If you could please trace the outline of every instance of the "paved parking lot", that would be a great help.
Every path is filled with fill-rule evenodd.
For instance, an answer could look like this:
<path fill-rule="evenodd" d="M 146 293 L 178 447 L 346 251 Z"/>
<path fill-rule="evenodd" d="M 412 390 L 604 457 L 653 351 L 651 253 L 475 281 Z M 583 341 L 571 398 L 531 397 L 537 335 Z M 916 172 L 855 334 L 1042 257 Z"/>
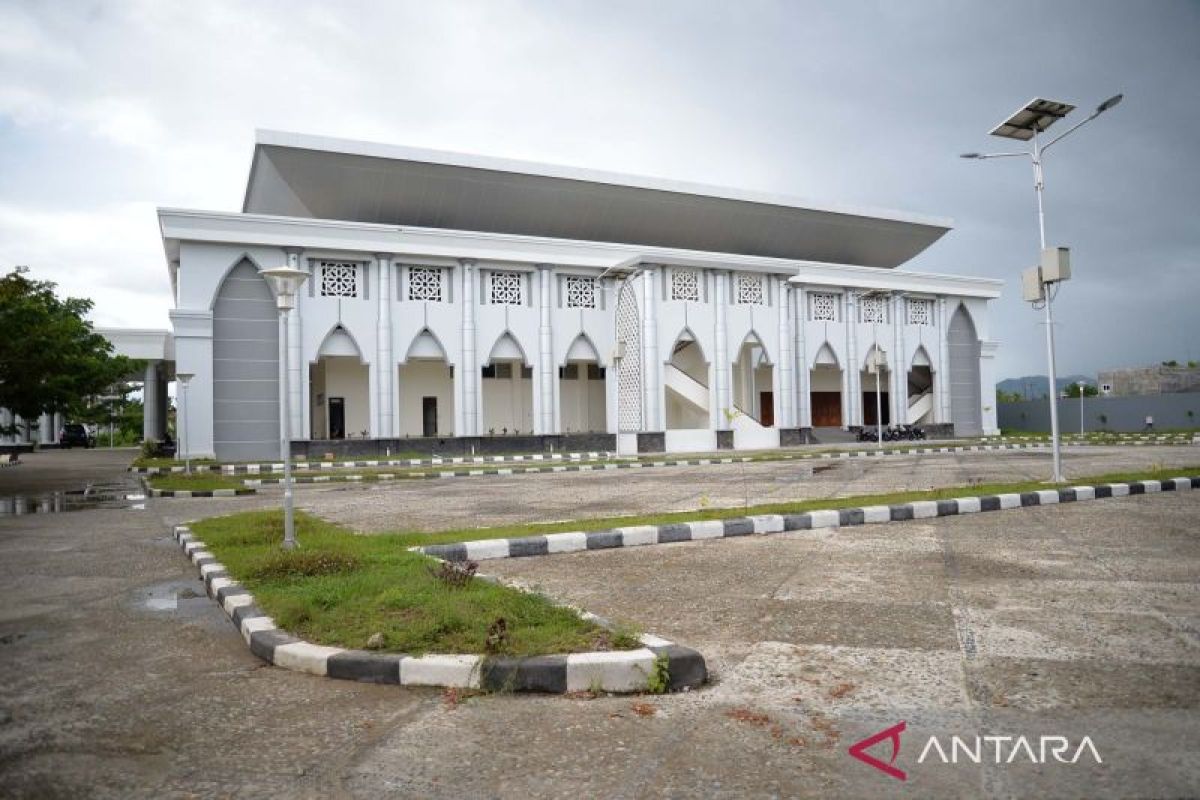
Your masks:
<path fill-rule="evenodd" d="M 1008 482 L 1047 478 L 1050 472 L 1050 454 L 1038 451 L 960 453 L 812 462 L 786 461 L 578 473 L 541 474 L 404 481 L 391 484 L 334 484 L 297 486 L 297 505 L 361 531 L 432 530 L 701 509 L 705 507 L 727 507 L 962 485 L 978 482 Z M 1068 450 L 1063 468 L 1068 477 L 1171 465 L 1200 466 L 1200 446 L 1163 446 L 1159 447 L 1092 447 Z M 246 508 L 279 504 L 279 488 L 262 488 L 257 498 L 172 500 L 163 508 L 179 521 Z"/>
<path fill-rule="evenodd" d="M 1197 796 L 1200 784 L 1193 744 L 1200 739 L 1200 491 L 831 531 L 605 551 L 491 563 L 486 568 L 702 650 L 713 668 L 714 685 L 697 692 L 663 697 L 578 699 L 497 695 L 448 703 L 439 692 L 345 683 L 264 667 L 250 653 L 167 540 L 166 518 L 198 513 L 201 501 L 151 501 L 145 510 L 117 507 L 0 519 L 0 574 L 6 590 L 0 625 L 0 793 L 15 796 L 330 796 L 527 797 L 980 795 Z M 916 764 L 927 737 L 982 735 L 1092 737 L 1104 764 Z M 902 720 L 908 723 L 897 764 L 909 777 L 903 784 L 847 756 L 850 743 Z M 453 481 L 462 494 L 441 502 L 462 504 L 472 491 L 504 494 L 491 483 L 542 488 L 523 502 L 568 503 L 525 478 Z M 102 480 L 121 480 L 118 463 L 81 453 L 82 470 Z M 858 481 L 884 480 L 878 465 L 865 464 Z M 1045 463 L 1007 461 L 996 469 L 1037 470 Z M 303 502 L 334 493 L 320 488 Z"/>

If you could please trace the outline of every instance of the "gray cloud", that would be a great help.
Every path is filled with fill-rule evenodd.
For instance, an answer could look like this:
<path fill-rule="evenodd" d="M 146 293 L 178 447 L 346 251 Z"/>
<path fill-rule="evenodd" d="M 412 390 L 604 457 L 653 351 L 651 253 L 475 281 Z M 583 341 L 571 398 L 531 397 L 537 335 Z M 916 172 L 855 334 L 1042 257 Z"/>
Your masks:
<path fill-rule="evenodd" d="M 1010 283 L 992 318 L 1002 376 L 1043 371 L 1040 317 L 1019 301 L 1016 279 L 1036 257 L 1036 218 L 1030 170 L 1018 161 L 966 162 L 955 155 L 1005 145 L 985 135 L 990 127 L 1035 94 L 1075 102 L 1085 111 L 1117 90 L 1126 102 L 1063 144 L 1047 158 L 1047 214 L 1050 239 L 1073 248 L 1076 278 L 1058 295 L 1060 369 L 1072 373 L 1170 358 L 1199 358 L 1200 163 L 1194 144 L 1199 138 L 1200 6 L 1188 2 L 923 3 L 434 3 L 162 2 L 30 4 L 0 0 L 0 264 L 22 263 L 97 301 L 96 319 L 107 324 L 165 325 L 169 296 L 153 205 L 237 209 L 257 126 L 565 163 L 781 192 L 821 200 L 905 209 L 954 217 L 958 228 L 907 267 L 1003 278 Z"/>

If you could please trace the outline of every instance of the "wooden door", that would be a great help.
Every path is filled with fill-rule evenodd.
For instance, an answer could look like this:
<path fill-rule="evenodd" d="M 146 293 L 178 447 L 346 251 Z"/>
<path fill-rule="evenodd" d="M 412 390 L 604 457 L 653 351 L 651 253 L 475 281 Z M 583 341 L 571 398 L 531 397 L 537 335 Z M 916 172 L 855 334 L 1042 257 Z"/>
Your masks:
<path fill-rule="evenodd" d="M 760 392 L 760 424 L 765 427 L 771 427 L 774 425 L 773 412 L 773 392 L 769 391 Z"/>
<path fill-rule="evenodd" d="M 812 426 L 817 427 L 840 427 L 842 423 L 841 416 L 841 403 L 840 392 L 811 392 L 811 406 Z"/>

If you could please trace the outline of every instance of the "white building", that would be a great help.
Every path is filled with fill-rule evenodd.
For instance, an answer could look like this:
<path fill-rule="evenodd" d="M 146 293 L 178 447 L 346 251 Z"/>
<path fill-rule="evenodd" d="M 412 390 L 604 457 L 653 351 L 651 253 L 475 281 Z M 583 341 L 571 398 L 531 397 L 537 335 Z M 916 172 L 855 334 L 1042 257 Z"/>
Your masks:
<path fill-rule="evenodd" d="M 887 360 L 881 383 L 884 421 L 919 422 L 942 433 L 976 434 L 996 431 L 988 302 L 1000 293 L 999 281 L 902 271 L 899 267 L 949 231 L 950 221 L 911 214 L 808 204 L 784 197 L 530 163 L 265 131 L 258 136 L 241 213 L 159 209 L 159 218 L 175 302 L 172 317 L 175 369 L 194 374 L 187 391 L 187 449 L 191 455 L 240 460 L 278 456 L 283 425 L 300 453 L 616 448 L 626 452 L 775 447 L 805 441 L 823 428 L 850 428 L 875 422 L 875 379 L 867 370 L 876 347 Z M 311 273 L 287 322 L 290 347 L 281 353 L 280 323 L 268 284 L 257 271 L 286 263 Z M 290 419 L 281 420 L 280 381 L 285 367 L 291 380 Z M 172 366 L 151 364 L 156 382 L 169 379 Z"/>

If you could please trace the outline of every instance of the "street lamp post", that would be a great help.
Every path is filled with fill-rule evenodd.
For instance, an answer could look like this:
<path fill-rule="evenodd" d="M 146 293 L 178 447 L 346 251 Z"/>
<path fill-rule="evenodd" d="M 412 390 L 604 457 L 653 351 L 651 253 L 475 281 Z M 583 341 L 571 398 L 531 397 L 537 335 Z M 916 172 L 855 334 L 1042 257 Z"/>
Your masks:
<path fill-rule="evenodd" d="M 187 426 L 186 408 L 187 386 L 194 373 L 176 371 L 176 377 L 180 385 L 180 415 L 178 437 L 180 448 L 183 452 L 185 460 L 185 474 L 190 474 L 190 453 L 188 449 Z"/>
<path fill-rule="evenodd" d="M 1077 385 L 1079 389 L 1080 409 L 1080 434 L 1082 439 L 1085 433 L 1084 426 L 1084 389 L 1087 384 L 1083 381 L 1078 381 Z"/>
<path fill-rule="evenodd" d="M 284 534 L 283 549 L 292 550 L 298 546 L 295 538 L 292 477 L 289 430 L 290 426 L 290 372 L 284 363 L 281 393 L 281 412 L 283 422 L 280 427 L 281 448 L 284 459 Z M 274 289 L 281 322 L 280 329 L 283 358 L 288 358 L 288 333 L 287 314 L 295 308 L 295 298 L 300 286 L 308 276 L 306 272 L 295 267 L 295 256 L 289 256 L 289 265 L 261 271 L 261 275 L 269 281 Z"/>
<path fill-rule="evenodd" d="M 1062 482 L 1061 453 L 1057 406 L 1057 388 L 1052 303 L 1057 291 L 1054 285 L 1070 278 L 1069 264 L 1064 260 L 1056 261 L 1050 256 L 1056 248 L 1047 248 L 1043 196 L 1044 185 L 1043 158 L 1045 151 L 1120 102 L 1124 95 L 1118 94 L 1102 102 L 1092 114 L 1043 146 L 1038 139 L 1052 124 L 1075 110 L 1073 105 L 1039 98 L 1031 101 L 991 131 L 991 135 L 1031 142 L 1031 150 L 996 153 L 964 153 L 961 158 L 981 160 L 995 158 L 1026 157 L 1031 159 L 1035 179 L 1042 266 L 1031 270 L 1036 276 L 1022 277 L 1032 289 L 1024 295 L 1026 300 L 1042 303 L 1046 336 L 1054 483 Z"/>
<path fill-rule="evenodd" d="M 886 356 L 879 346 L 878 341 L 878 323 L 882 310 L 885 306 L 881 305 L 880 313 L 872 313 L 872 361 L 870 368 L 875 377 L 877 447 L 882 450 L 883 440 L 881 401 L 880 372 L 887 365 Z M 874 290 L 864 294 L 863 299 L 874 298 L 872 297 L 885 298 L 890 297 L 892 293 L 882 290 Z"/>

